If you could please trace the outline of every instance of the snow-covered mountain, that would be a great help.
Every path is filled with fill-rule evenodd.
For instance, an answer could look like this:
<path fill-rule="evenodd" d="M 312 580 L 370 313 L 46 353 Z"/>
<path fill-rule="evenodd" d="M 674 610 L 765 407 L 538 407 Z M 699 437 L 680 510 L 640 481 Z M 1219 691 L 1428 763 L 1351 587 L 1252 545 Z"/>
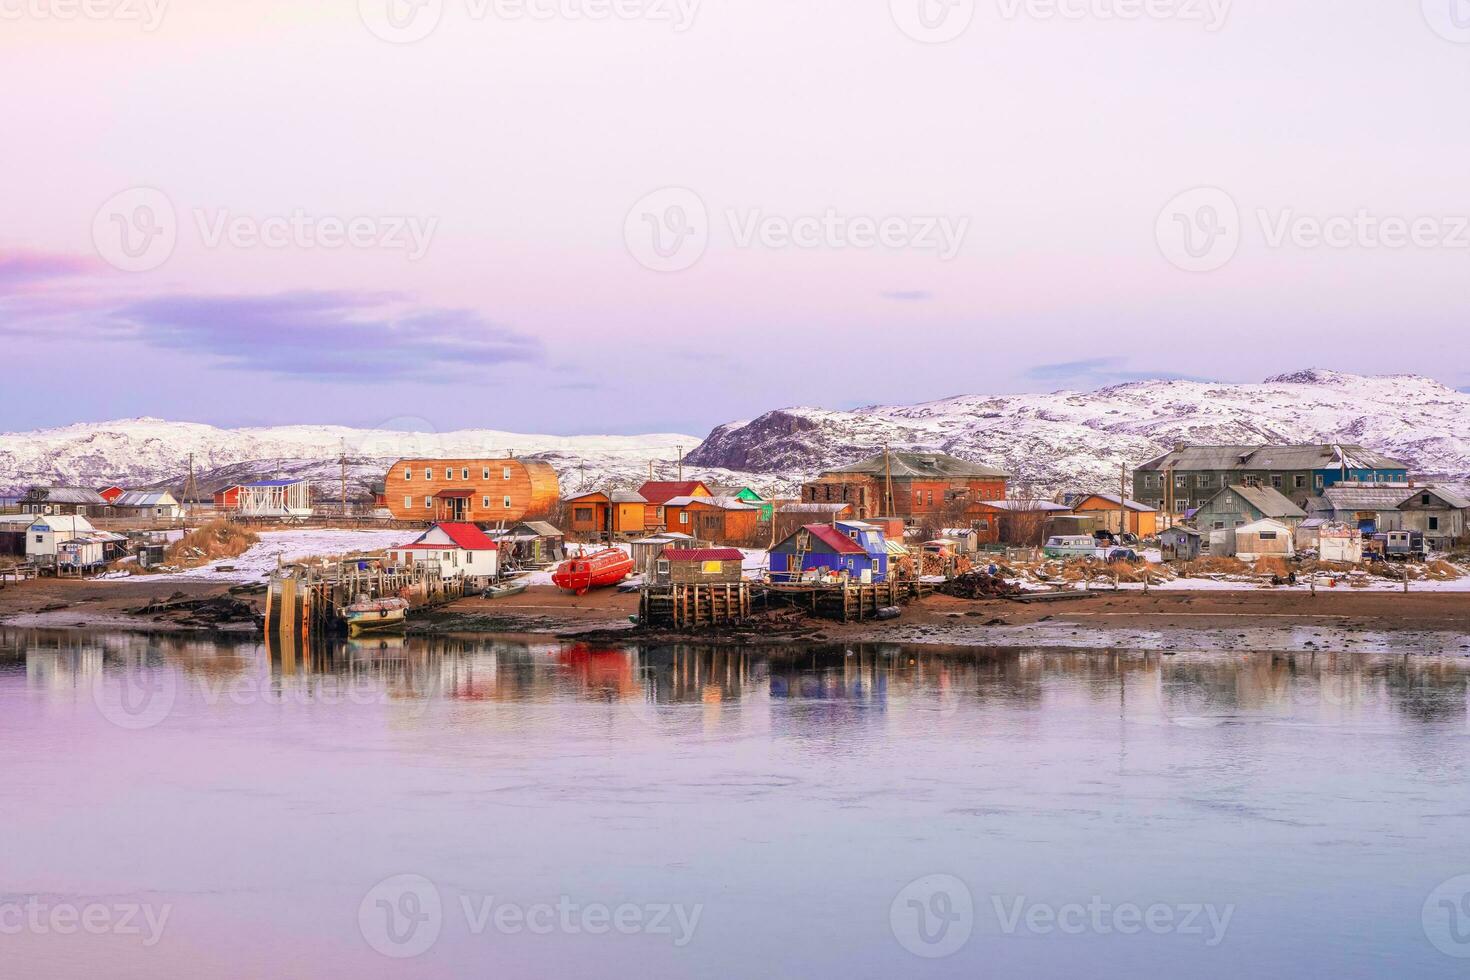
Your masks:
<path fill-rule="evenodd" d="M 1405 459 L 1417 475 L 1460 480 L 1470 474 L 1470 395 L 1420 376 L 1369 377 L 1321 370 L 1308 370 L 1242 385 L 1166 380 L 1132 382 L 1094 391 L 998 396 L 968 395 L 912 406 L 873 406 L 845 412 L 791 407 L 718 427 L 686 460 L 691 464 L 779 474 L 810 472 L 880 452 L 885 442 L 895 449 L 939 451 L 1005 468 L 1020 482 L 1046 492 L 1117 487 L 1120 464 L 1146 462 L 1181 442 L 1208 444 L 1342 442 L 1358 444 Z"/>
<path fill-rule="evenodd" d="M 1310 369 L 1248 386 L 1164 380 L 1124 384 L 1095 391 L 998 396 L 968 395 L 912 406 L 875 406 L 845 412 L 793 407 L 717 427 L 706 439 L 672 433 L 625 436 L 544 436 L 481 430 L 436 433 L 305 425 L 233 429 L 144 418 L 0 435 L 0 493 L 39 484 L 181 486 L 191 452 L 201 489 L 252 479 L 304 475 L 317 483 L 324 498 L 334 498 L 340 478 L 339 457 L 349 457 L 349 487 L 359 495 L 400 457 L 514 454 L 548 459 L 558 470 L 565 494 L 601 487 L 637 486 L 652 470 L 658 478 L 673 479 L 679 450 L 698 446 L 685 457 L 685 477 L 751 485 L 767 493 L 792 494 L 801 481 L 821 470 L 891 448 L 941 451 L 1007 468 L 1020 483 L 1047 494 L 1066 489 L 1110 489 L 1117 485 L 1119 467 L 1156 457 L 1176 443 L 1354 442 L 1405 459 L 1417 475 L 1461 481 L 1470 478 L 1470 395 L 1418 376 L 1369 377 Z"/>
<path fill-rule="evenodd" d="M 100 486 L 115 483 L 126 487 L 181 486 L 192 454 L 197 480 L 202 489 L 253 479 L 306 476 L 321 484 L 328 497 L 340 480 L 340 459 L 344 454 L 349 460 L 349 485 L 360 492 L 382 476 L 393 460 L 410 456 L 443 457 L 495 456 L 511 452 L 552 461 L 567 488 L 611 482 L 622 484 L 647 475 L 651 463 L 657 473 L 673 472 L 678 453 L 699 443 L 698 437 L 673 433 L 626 436 L 546 436 L 477 429 L 441 433 L 301 425 L 277 427 L 225 429 L 203 424 L 143 418 L 99 423 L 83 423 L 32 432 L 0 434 L 0 490 L 15 492 L 37 484 Z"/>

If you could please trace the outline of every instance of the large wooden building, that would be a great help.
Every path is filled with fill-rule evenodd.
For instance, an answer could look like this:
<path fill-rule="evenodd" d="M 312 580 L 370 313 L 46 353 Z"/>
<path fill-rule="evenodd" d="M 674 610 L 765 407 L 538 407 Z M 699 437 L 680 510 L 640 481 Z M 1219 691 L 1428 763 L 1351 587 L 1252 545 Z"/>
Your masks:
<path fill-rule="evenodd" d="M 853 465 L 827 471 L 802 487 L 803 503 L 851 503 L 859 519 L 881 516 L 899 516 L 913 522 L 932 516 L 985 516 L 981 504 L 1005 499 L 1008 474 L 1002 470 L 939 453 L 891 452 L 874 456 Z"/>
<path fill-rule="evenodd" d="M 559 498 L 558 477 L 550 464 L 541 461 L 506 458 L 486 459 L 402 459 L 392 466 L 383 481 L 387 507 L 393 517 L 400 520 L 484 523 L 513 522 L 551 512 Z"/>

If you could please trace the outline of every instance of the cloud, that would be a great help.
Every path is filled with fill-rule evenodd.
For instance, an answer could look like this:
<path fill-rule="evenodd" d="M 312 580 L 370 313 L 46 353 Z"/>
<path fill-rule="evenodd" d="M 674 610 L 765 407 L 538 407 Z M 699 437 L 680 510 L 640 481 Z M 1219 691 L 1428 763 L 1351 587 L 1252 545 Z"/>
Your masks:
<path fill-rule="evenodd" d="M 537 362 L 544 355 L 539 340 L 490 323 L 472 310 L 415 307 L 401 294 L 335 291 L 302 291 L 263 296 L 168 296 L 132 303 L 118 309 L 113 316 L 122 333 L 155 347 L 211 355 L 234 367 L 285 376 L 329 380 L 420 380 L 452 373 L 458 377 L 503 364 Z"/>
<path fill-rule="evenodd" d="M 879 294 L 886 299 L 904 302 L 920 302 L 929 300 L 933 296 L 932 292 L 921 290 L 898 290 L 894 291 L 886 291 Z"/>
<path fill-rule="evenodd" d="M 1121 357 L 1102 357 L 1036 365 L 1025 372 L 1024 377 L 1031 380 L 1077 386 L 1103 387 L 1109 385 L 1148 380 L 1181 380 L 1202 381 L 1207 379 L 1169 371 L 1125 370 L 1126 359 Z"/>
<path fill-rule="evenodd" d="M 22 292 L 30 287 L 51 282 L 60 279 L 89 275 L 101 271 L 101 261 L 91 257 L 24 250 L 0 250 L 0 295 Z"/>

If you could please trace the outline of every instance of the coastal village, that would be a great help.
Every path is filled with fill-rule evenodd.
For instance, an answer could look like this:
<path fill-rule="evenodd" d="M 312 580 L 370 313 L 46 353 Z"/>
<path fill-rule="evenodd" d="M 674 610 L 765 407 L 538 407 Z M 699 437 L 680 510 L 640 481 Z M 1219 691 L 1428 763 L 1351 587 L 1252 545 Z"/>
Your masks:
<path fill-rule="evenodd" d="M 261 598 L 253 618 L 271 629 L 364 632 L 412 628 L 417 615 L 468 600 L 492 608 L 534 590 L 579 600 L 602 590 L 625 596 L 628 628 L 685 630 L 730 628 L 771 615 L 869 623 L 901 619 L 908 604 L 929 596 L 1028 603 L 1063 602 L 1119 590 L 1402 590 L 1450 588 L 1465 576 L 1470 502 L 1457 488 L 1420 480 L 1404 462 L 1353 444 L 1200 446 L 1181 444 L 1155 459 L 1119 469 L 1118 484 L 1036 496 L 1001 468 L 936 452 L 889 450 L 820 471 L 785 498 L 756 487 L 673 477 L 564 495 L 557 472 L 547 461 L 514 457 L 401 459 L 387 468 L 368 501 L 305 480 L 277 479 L 201 489 L 188 477 L 179 490 L 34 485 L 0 505 L 0 588 L 21 590 L 49 580 L 229 582 L 237 612 Z M 277 542 L 268 568 L 253 561 L 264 540 Z"/>

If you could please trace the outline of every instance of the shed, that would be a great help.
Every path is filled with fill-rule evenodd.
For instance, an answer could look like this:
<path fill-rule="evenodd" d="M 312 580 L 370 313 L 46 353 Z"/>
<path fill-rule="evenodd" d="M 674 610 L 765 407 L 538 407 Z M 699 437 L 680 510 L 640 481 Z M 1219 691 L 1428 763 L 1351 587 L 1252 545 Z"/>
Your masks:
<path fill-rule="evenodd" d="M 1283 522 L 1271 519 L 1263 519 L 1234 529 L 1236 557 L 1245 562 L 1253 562 L 1263 557 L 1291 558 L 1295 555 L 1293 529 Z"/>
<path fill-rule="evenodd" d="M 691 550 L 701 547 L 701 543 L 693 536 L 676 532 L 664 532 L 647 537 L 633 540 L 630 544 L 630 555 L 634 562 L 636 573 L 642 573 L 650 582 L 655 570 L 654 565 L 664 550 L 672 548 L 678 550 Z"/>
<path fill-rule="evenodd" d="M 1363 541 L 1361 532 L 1353 525 L 1317 518 L 1310 518 L 1298 526 L 1295 532 L 1295 546 L 1298 551 L 1314 550 L 1321 561 L 1356 563 L 1362 561 Z"/>
<path fill-rule="evenodd" d="M 1162 561 L 1191 561 L 1200 557 L 1202 548 L 1202 533 L 1186 526 L 1175 526 L 1166 529 L 1159 534 Z"/>
<path fill-rule="evenodd" d="M 1101 527 L 1116 534 L 1125 533 L 1132 534 L 1141 539 L 1154 537 L 1157 532 L 1157 512 L 1154 506 L 1134 500 L 1123 498 L 1116 494 L 1092 493 L 1084 496 L 1073 503 L 1072 510 L 1078 514 L 1099 514 L 1101 518 Z M 1126 513 L 1126 527 L 1119 528 L 1124 522 L 1120 517 Z"/>
<path fill-rule="evenodd" d="M 665 548 L 656 559 L 652 584 L 671 585 L 738 583 L 742 579 L 743 552 L 733 548 L 711 548 L 695 549 Z"/>
<path fill-rule="evenodd" d="M 534 520 L 520 522 L 507 530 L 493 536 L 500 547 L 502 561 L 532 566 L 552 564 L 565 560 L 565 541 L 563 533 L 553 525 L 545 521 Z"/>
<path fill-rule="evenodd" d="M 178 500 L 168 491 L 143 491 L 134 490 L 122 492 L 112 500 L 111 505 L 114 512 L 122 516 L 163 520 L 177 520 L 183 516 L 183 509 Z"/>

